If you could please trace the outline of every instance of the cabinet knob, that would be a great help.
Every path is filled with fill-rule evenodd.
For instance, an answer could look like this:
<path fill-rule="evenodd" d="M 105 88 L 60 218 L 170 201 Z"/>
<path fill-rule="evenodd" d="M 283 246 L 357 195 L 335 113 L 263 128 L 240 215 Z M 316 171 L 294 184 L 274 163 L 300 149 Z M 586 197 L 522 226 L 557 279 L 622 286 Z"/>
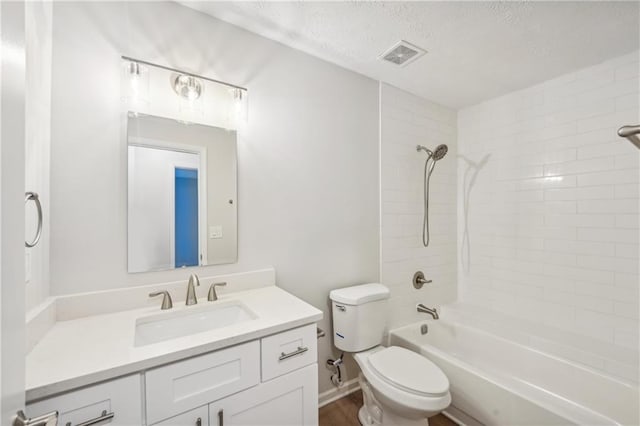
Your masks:
<path fill-rule="evenodd" d="M 222 409 L 218 411 L 218 416 L 219 426 L 224 426 L 224 414 Z"/>
<path fill-rule="evenodd" d="M 195 424 L 197 425 L 195 426 L 202 426 L 202 419 L 199 417 L 198 417 Z"/>

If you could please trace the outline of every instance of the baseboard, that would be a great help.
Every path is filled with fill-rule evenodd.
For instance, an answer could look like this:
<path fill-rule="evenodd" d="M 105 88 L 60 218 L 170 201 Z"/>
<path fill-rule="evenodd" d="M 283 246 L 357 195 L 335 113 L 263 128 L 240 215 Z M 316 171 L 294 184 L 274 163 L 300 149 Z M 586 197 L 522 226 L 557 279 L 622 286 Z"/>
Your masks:
<path fill-rule="evenodd" d="M 482 424 L 472 417 L 467 414 L 463 411 L 452 405 L 451 405 L 441 413 L 455 422 L 459 425 L 464 426 L 482 426 Z"/>
<path fill-rule="evenodd" d="M 343 386 L 336 388 L 335 387 L 327 391 L 323 392 L 319 394 L 319 407 L 322 407 L 332 402 L 348 395 L 360 389 L 358 378 L 355 378 L 343 383 Z"/>

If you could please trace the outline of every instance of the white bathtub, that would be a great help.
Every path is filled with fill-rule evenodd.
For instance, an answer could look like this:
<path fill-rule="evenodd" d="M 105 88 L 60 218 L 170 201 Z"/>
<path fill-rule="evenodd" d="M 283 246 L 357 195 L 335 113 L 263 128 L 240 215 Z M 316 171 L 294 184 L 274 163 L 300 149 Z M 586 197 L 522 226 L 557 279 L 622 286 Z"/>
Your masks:
<path fill-rule="evenodd" d="M 449 413 L 468 416 L 480 423 L 490 425 L 557 425 L 564 424 L 591 425 L 640 425 L 638 385 L 625 382 L 571 362 L 536 350 L 475 328 L 441 319 L 437 321 L 425 321 L 390 331 L 390 344 L 408 348 L 424 355 L 438 365 L 448 377 L 451 384 L 452 402 L 453 409 Z M 423 336 L 420 331 L 420 325 L 428 323 L 428 333 Z"/>

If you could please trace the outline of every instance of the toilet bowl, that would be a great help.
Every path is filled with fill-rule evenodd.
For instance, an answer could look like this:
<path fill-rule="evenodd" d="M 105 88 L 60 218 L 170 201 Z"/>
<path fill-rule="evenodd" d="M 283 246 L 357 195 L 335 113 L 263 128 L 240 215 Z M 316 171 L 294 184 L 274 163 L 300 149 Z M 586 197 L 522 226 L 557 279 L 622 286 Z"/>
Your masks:
<path fill-rule="evenodd" d="M 352 353 L 361 370 L 360 384 L 363 391 L 364 405 L 360 410 L 358 416 L 361 423 L 366 426 L 424 426 L 428 424 L 427 418 L 444 410 L 451 402 L 448 379 L 440 369 L 425 357 L 404 348 L 393 346 L 387 347 L 381 346 L 386 326 L 386 316 L 387 302 L 390 292 L 388 288 L 378 283 L 370 283 L 331 291 L 334 345 L 343 351 Z"/>
<path fill-rule="evenodd" d="M 360 383 L 365 397 L 365 403 L 359 413 L 359 420 L 364 425 L 396 425 L 401 426 L 428 425 L 427 418 L 444 410 L 451 402 L 448 379 L 438 367 L 426 358 L 416 353 L 403 348 L 394 346 L 388 347 L 378 346 L 372 349 L 354 354 L 354 358 L 361 369 Z"/>

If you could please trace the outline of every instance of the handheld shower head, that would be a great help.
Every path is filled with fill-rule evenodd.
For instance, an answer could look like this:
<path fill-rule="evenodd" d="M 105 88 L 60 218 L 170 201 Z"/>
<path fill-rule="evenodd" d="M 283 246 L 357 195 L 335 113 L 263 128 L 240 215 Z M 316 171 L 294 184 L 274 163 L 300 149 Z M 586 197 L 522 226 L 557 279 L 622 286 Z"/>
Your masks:
<path fill-rule="evenodd" d="M 434 161 L 438 161 L 441 159 L 447 154 L 448 150 L 448 146 L 444 144 L 441 144 L 436 147 L 435 151 L 432 151 L 424 146 L 420 145 L 417 145 L 417 151 L 426 151 L 429 156 L 430 159 L 431 157 Z"/>
<path fill-rule="evenodd" d="M 435 150 L 432 154 L 432 157 L 434 161 L 438 161 L 444 157 L 447 154 L 448 150 L 448 146 L 444 144 L 442 144 L 437 146 Z"/>
<path fill-rule="evenodd" d="M 428 247 L 430 239 L 428 215 L 429 209 L 429 183 L 431 175 L 435 166 L 435 163 L 445 157 L 448 151 L 448 147 L 444 144 L 440 144 L 432 151 L 421 145 L 417 145 L 417 151 L 425 151 L 429 155 L 425 161 L 424 170 L 424 205 L 423 228 L 423 233 L 422 238 L 424 247 Z"/>

